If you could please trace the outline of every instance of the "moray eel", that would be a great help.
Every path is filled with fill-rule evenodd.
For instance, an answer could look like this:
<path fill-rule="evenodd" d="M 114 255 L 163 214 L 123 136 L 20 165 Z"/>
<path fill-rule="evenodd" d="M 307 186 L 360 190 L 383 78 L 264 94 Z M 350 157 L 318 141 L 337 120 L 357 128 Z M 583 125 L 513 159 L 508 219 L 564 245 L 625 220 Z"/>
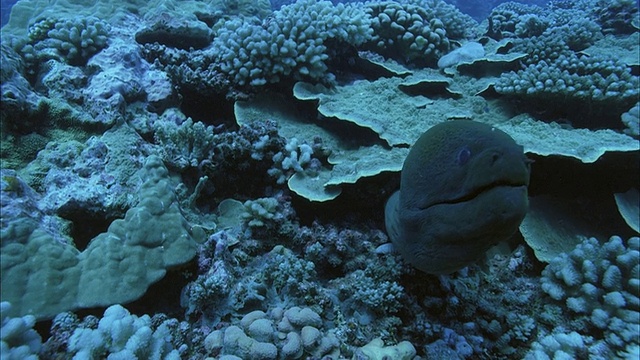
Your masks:
<path fill-rule="evenodd" d="M 509 238 L 516 232 L 528 209 L 528 187 L 530 174 L 530 161 L 525 156 L 522 148 L 507 134 L 486 124 L 462 120 L 445 122 L 432 127 L 421 136 L 411 149 L 402 167 L 400 189 L 388 199 L 385 209 L 385 225 L 394 247 L 408 263 L 429 274 L 447 274 L 465 267 L 483 255 L 486 250 L 498 242 Z"/>

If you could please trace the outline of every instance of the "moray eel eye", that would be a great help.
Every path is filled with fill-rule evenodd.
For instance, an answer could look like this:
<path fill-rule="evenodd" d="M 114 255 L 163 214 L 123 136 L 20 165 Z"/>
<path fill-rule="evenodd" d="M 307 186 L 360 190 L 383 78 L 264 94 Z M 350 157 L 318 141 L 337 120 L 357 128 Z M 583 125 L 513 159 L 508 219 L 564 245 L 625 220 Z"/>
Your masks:
<path fill-rule="evenodd" d="M 465 146 L 458 152 L 457 159 L 457 164 L 460 166 L 465 165 L 469 160 L 471 156 L 471 152 L 467 146 Z"/>
<path fill-rule="evenodd" d="M 449 121 L 434 126 L 424 133 L 412 147 L 403 165 L 400 190 L 391 196 L 385 207 L 385 219 L 387 231 L 395 247 L 407 262 L 426 273 L 443 274 L 454 272 L 477 260 L 491 246 L 512 236 L 517 230 L 528 209 L 528 188 L 531 162 L 524 156 L 523 149 L 507 134 L 486 124 L 470 121 Z"/>

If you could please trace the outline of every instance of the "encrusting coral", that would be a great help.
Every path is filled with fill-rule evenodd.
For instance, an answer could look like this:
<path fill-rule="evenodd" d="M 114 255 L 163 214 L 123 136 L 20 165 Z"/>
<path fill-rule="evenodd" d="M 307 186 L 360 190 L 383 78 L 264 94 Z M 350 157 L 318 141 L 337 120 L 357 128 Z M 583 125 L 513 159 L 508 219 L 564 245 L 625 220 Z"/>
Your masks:
<path fill-rule="evenodd" d="M 202 229 L 190 226 L 182 216 L 168 179 L 168 172 L 158 157 L 152 156 L 147 161 L 141 175 L 143 180 L 140 189 L 140 203 L 127 212 L 124 219 L 115 220 L 107 231 L 97 236 L 82 252 L 69 244 L 56 242 L 34 219 L 20 218 L 2 225 L 2 298 L 16 303 L 10 314 L 30 313 L 41 319 L 53 317 L 58 312 L 135 300 L 144 294 L 148 287 L 162 278 L 168 269 L 187 262 L 196 255 L 196 243 L 202 240 Z M 42 283 L 47 283 L 55 278 L 57 287 L 42 287 Z M 34 290 L 39 294 L 47 293 L 45 300 L 33 294 Z"/>

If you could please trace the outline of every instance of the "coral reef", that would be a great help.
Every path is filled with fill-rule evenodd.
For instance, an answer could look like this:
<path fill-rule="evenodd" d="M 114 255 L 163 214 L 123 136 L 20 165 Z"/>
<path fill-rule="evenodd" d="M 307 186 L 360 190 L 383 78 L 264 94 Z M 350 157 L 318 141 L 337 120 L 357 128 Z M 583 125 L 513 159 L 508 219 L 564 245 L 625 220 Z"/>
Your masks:
<path fill-rule="evenodd" d="M 637 3 L 632 0 L 614 0 L 610 1 L 598 0 L 593 8 L 594 14 L 601 25 L 605 33 L 628 34 L 638 30 L 638 26 L 640 22 L 639 18 L 640 14 L 638 8 Z"/>
<path fill-rule="evenodd" d="M 542 273 L 542 288 L 551 298 L 567 307 L 570 311 L 564 314 L 569 320 L 564 331 L 575 331 L 572 338 L 579 334 L 592 337 L 590 346 L 607 349 L 609 354 L 616 354 L 625 350 L 627 346 L 634 347 L 639 346 L 638 337 L 640 306 L 640 238 L 634 237 L 625 242 L 619 237 L 614 236 L 602 245 L 594 238 L 586 240 L 568 254 L 562 254 L 551 261 Z M 546 311 L 547 321 L 552 324 L 557 322 L 552 318 L 563 312 L 556 304 L 548 304 Z M 550 341 L 543 339 L 543 345 Z"/>
<path fill-rule="evenodd" d="M 55 242 L 39 223 L 27 217 L 20 217 L 9 223 L 2 230 L 2 297 L 17 303 L 11 308 L 13 315 L 28 311 L 40 319 L 52 317 L 58 312 L 134 300 L 143 295 L 148 286 L 161 279 L 169 268 L 185 263 L 195 256 L 196 243 L 203 236 L 201 228 L 190 226 L 182 216 L 170 187 L 167 170 L 158 157 L 151 156 L 147 160 L 141 174 L 143 181 L 140 187 L 140 202 L 126 213 L 125 218 L 116 220 L 110 225 L 108 231 L 100 234 L 82 252 L 70 244 Z M 48 282 L 55 278 L 56 287 L 49 287 L 45 300 L 33 294 L 43 294 L 40 284 Z M 116 287 L 119 292 L 112 292 Z"/>
<path fill-rule="evenodd" d="M 339 354 L 338 341 L 333 333 L 321 331 L 322 327 L 322 321 L 319 315 L 309 308 L 292 307 L 287 309 L 279 308 L 274 308 L 267 314 L 261 311 L 254 311 L 243 316 L 238 325 L 233 325 L 221 330 L 216 330 L 210 333 L 205 340 L 205 348 L 211 353 L 236 356 L 240 358 L 281 359 L 307 357 L 337 359 Z"/>
<path fill-rule="evenodd" d="M 8 315 L 12 304 L 4 301 L 0 303 L 0 355 L 3 359 L 14 360 L 22 359 L 27 360 L 37 360 L 42 345 L 40 336 L 33 328 L 37 319 L 32 315 L 27 315 L 20 317 L 12 317 Z"/>
<path fill-rule="evenodd" d="M 545 10 L 545 15 L 555 26 L 547 28 L 539 34 L 515 41 L 511 51 L 529 54 L 524 60 L 525 67 L 519 71 L 502 74 L 495 88 L 498 93 L 516 97 L 527 100 L 525 107 L 537 112 L 542 106 L 554 116 L 561 116 L 574 120 L 586 117 L 600 117 L 605 122 L 613 122 L 625 111 L 634 104 L 638 95 L 638 78 L 625 63 L 607 54 L 588 56 L 580 53 L 602 38 L 604 30 L 587 10 L 570 11 L 558 9 L 554 11 Z M 584 122 L 577 127 L 594 127 Z M 562 105 L 555 101 L 559 96 L 563 97 Z M 567 106 L 578 111 L 566 111 Z M 576 12 L 582 15 L 577 17 Z"/>
<path fill-rule="evenodd" d="M 370 28 L 368 19 L 362 9 L 348 5 L 339 4 L 335 6 L 327 1 L 304 0 L 282 7 L 260 25 L 238 19 L 227 21 L 217 32 L 217 37 L 213 44 L 213 50 L 217 55 L 220 68 L 234 83 L 240 86 L 250 85 L 257 86 L 278 82 L 285 78 L 297 80 L 307 79 L 329 82 L 333 81 L 333 75 L 328 71 L 327 62 L 345 45 L 357 46 L 370 38 Z"/>
<path fill-rule="evenodd" d="M 500 39 L 506 37 L 529 37 L 542 34 L 549 26 L 550 21 L 546 17 L 546 12 L 538 6 L 534 5 L 528 5 L 509 1 L 501 4 L 494 8 L 489 16 L 489 24 L 488 35 L 492 37 Z"/>
<path fill-rule="evenodd" d="M 561 104 L 549 102 L 558 95 L 564 95 L 564 99 L 584 104 L 589 103 L 593 104 L 601 103 L 611 112 L 618 108 L 628 109 L 638 97 L 638 78 L 632 74 L 625 65 L 610 59 L 595 57 L 561 56 L 549 62 L 542 60 L 537 63 L 515 73 L 504 74 L 496 85 L 496 91 L 503 94 L 512 95 L 519 95 L 528 99 L 557 106 L 566 106 L 566 103 Z"/>
<path fill-rule="evenodd" d="M 635 136 L 640 136 L 640 103 L 636 103 L 635 105 L 631 107 L 628 111 L 622 114 L 621 117 L 622 122 L 626 125 L 627 129 L 624 131 L 628 134 Z"/>
<path fill-rule="evenodd" d="M 169 121 L 158 121 L 154 123 L 154 139 L 159 148 L 160 153 L 165 163 L 171 168 L 179 171 L 183 171 L 188 168 L 197 168 L 204 160 L 208 159 L 213 155 L 213 151 L 216 144 L 214 137 L 213 126 L 207 126 L 200 122 L 194 123 L 192 119 L 188 119 L 181 124 Z"/>
<path fill-rule="evenodd" d="M 105 357 L 109 359 L 117 359 L 136 358 L 173 360 L 180 359 L 179 350 L 174 348 L 172 343 L 174 339 L 171 332 L 176 330 L 178 323 L 176 319 L 168 319 L 159 324 L 154 324 L 152 319 L 147 315 L 140 317 L 130 314 L 126 309 L 116 304 L 106 309 L 103 317 L 99 320 L 97 328 L 87 328 L 79 327 L 74 330 L 68 340 L 68 347 L 69 353 L 74 355 L 74 358 L 88 358 Z"/>
<path fill-rule="evenodd" d="M 433 65 L 442 55 L 448 51 L 450 46 L 444 25 L 438 18 L 424 8 L 416 5 L 391 2 L 374 3 L 367 5 L 367 10 L 372 19 L 373 36 L 371 40 L 372 48 L 381 53 L 409 63 L 413 63 Z"/>
<path fill-rule="evenodd" d="M 136 203 L 139 197 L 131 195 L 139 184 L 137 179 L 130 177 L 142 167 L 144 158 L 148 151 L 148 146 L 142 142 L 139 136 L 128 127 L 123 127 L 106 133 L 99 137 L 92 137 L 83 143 L 70 139 L 66 141 L 50 142 L 20 174 L 35 189 L 46 194 L 39 202 L 39 207 L 43 212 L 67 216 L 74 213 L 80 213 L 89 218 L 98 218 L 102 217 L 113 218 L 123 216 L 125 211 Z M 127 159 L 120 161 L 114 161 L 119 157 Z"/>
<path fill-rule="evenodd" d="M 635 358 L 639 357 L 637 197 L 640 180 L 638 137 L 638 12 L 633 0 L 529 0 L 527 5 L 508 2 L 491 9 L 497 1 L 405 0 L 397 1 L 99 0 L 19 0 L 2 30 L 0 56 L 0 283 L 1 357 L 11 359 L 335 359 L 390 359 Z M 519 161 L 531 167 L 529 211 L 520 227 L 510 226 L 510 236 L 488 249 L 432 247 L 445 254 L 457 271 L 446 275 L 428 274 L 431 257 L 410 263 L 411 247 L 401 256 L 385 230 L 384 204 L 400 185 L 402 164 L 419 136 L 443 123 L 456 127 L 471 124 L 489 129 L 482 139 L 504 133 L 515 141 Z M 444 151 L 434 172 L 446 178 L 442 186 L 459 190 L 471 185 L 451 174 L 469 164 L 490 170 L 500 156 L 483 157 L 475 137 Z M 469 221 L 460 220 L 460 211 L 445 217 L 457 239 L 477 236 L 476 221 L 492 219 L 495 200 L 475 208 Z M 484 195 L 486 189 L 515 183 L 488 170 L 490 182 L 436 204 L 461 208 Z M 445 149 L 460 132 L 455 131 L 413 148 L 422 157 L 432 149 Z M 441 196 L 443 192 L 428 186 L 410 199 Z M 425 179 L 425 167 L 419 162 L 413 179 Z M 471 2 L 477 22 L 460 10 Z M 579 219 L 590 225 L 570 229 Z M 507 196 L 500 200 L 514 205 L 517 199 Z"/>
<path fill-rule="evenodd" d="M 51 59 L 67 63 L 71 65 L 85 65 L 89 58 L 107 45 L 110 27 L 106 22 L 95 17 L 80 17 L 76 18 L 45 18 L 35 23 L 30 27 L 28 35 L 29 41 L 20 51 L 25 60 L 30 66 L 38 67 L 41 63 Z"/>
<path fill-rule="evenodd" d="M 3 43 L 0 52 L 1 59 L 0 64 L 0 82 L 2 85 L 1 99 L 2 103 L 2 127 L 6 126 L 7 119 L 17 113 L 23 113 L 28 109 L 34 107 L 29 100 L 35 95 L 29 83 L 24 76 L 24 60 L 10 47 Z"/>

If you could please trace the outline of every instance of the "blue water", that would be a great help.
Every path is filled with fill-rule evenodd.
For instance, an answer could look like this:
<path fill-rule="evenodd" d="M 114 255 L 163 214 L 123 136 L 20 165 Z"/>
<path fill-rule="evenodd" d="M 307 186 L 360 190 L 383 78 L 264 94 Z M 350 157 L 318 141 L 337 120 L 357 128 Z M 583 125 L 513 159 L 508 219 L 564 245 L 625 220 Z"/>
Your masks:
<path fill-rule="evenodd" d="M 0 0 L 0 26 L 3 26 L 8 22 L 11 8 L 18 0 Z"/>

